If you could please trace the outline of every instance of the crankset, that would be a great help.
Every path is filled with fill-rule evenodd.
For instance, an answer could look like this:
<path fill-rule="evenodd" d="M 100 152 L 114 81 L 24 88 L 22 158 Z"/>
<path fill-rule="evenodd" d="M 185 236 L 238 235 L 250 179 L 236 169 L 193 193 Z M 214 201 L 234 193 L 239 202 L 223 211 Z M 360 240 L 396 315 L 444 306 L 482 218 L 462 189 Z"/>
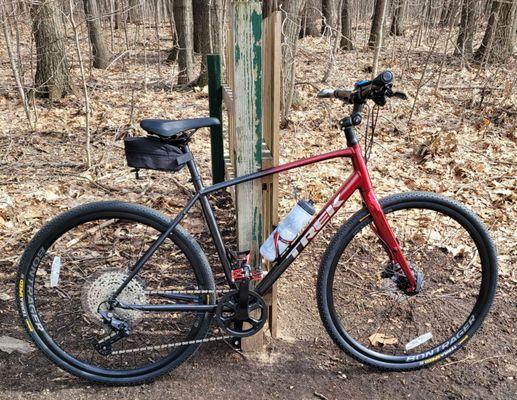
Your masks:
<path fill-rule="evenodd" d="M 268 317 L 268 308 L 263 298 L 258 294 L 245 287 L 238 290 L 232 290 L 219 299 L 216 314 L 216 320 L 223 331 L 232 336 L 237 337 L 247 337 L 256 334 L 264 325 Z"/>

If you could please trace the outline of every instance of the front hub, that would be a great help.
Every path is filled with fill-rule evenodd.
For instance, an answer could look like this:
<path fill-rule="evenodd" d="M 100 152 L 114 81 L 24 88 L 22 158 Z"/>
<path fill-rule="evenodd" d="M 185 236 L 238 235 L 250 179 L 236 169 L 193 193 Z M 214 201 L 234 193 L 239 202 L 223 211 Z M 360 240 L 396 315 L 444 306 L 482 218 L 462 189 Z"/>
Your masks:
<path fill-rule="evenodd" d="M 414 290 L 410 290 L 411 285 L 409 281 L 405 275 L 403 269 L 397 264 L 389 263 L 384 270 L 381 275 L 382 278 L 387 278 L 394 282 L 397 288 L 402 291 L 407 295 L 413 296 L 421 292 L 423 288 L 424 284 L 424 273 L 420 270 L 415 268 L 411 268 L 416 282 Z"/>

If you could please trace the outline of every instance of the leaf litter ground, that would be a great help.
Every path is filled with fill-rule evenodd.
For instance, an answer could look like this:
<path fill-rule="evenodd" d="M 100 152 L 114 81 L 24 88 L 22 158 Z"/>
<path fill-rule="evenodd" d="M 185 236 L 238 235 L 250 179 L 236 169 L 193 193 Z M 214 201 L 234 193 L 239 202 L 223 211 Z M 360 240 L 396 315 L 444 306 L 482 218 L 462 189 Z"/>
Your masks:
<path fill-rule="evenodd" d="M 394 101 L 381 111 L 370 165 L 379 198 L 397 192 L 416 190 L 439 192 L 467 204 L 483 219 L 497 243 L 500 260 L 500 283 L 496 301 L 485 326 L 466 348 L 434 368 L 410 373 L 380 373 L 353 362 L 331 343 L 321 325 L 316 308 L 315 287 L 318 261 L 334 232 L 360 205 L 357 198 L 289 270 L 279 284 L 279 338 L 270 341 L 264 353 L 242 357 L 221 344 L 203 346 L 198 354 L 175 372 L 149 385 L 133 388 L 105 388 L 80 381 L 49 365 L 39 351 L 26 354 L 0 352 L 0 398 L 89 398 L 109 399 L 123 396 L 157 398 L 167 395 L 189 398 L 231 398 L 246 396 L 256 398 L 371 398 L 400 397 L 423 398 L 509 398 L 516 393 L 515 337 L 516 231 L 515 157 L 516 153 L 516 60 L 504 68 L 480 69 L 451 56 L 442 56 L 445 43 L 439 42 L 430 58 L 427 53 L 439 32 L 435 32 L 415 50 L 413 44 L 416 36 L 410 30 L 404 38 L 389 38 L 380 65 L 394 71 L 398 88 L 409 92 L 411 102 Z M 138 181 L 124 164 L 122 136 L 141 133 L 136 124 L 142 118 L 184 118 L 208 115 L 207 91 L 172 91 L 176 70 L 162 63 L 159 73 L 152 61 L 166 58 L 166 52 L 142 51 L 143 43 L 138 41 L 126 60 L 107 71 L 94 71 L 88 81 L 93 110 L 92 127 L 93 170 L 84 172 L 84 116 L 82 96 L 72 96 L 50 106 L 44 101 L 35 101 L 38 117 L 36 132 L 29 131 L 13 84 L 4 47 L 2 53 L 0 92 L 0 251 L 0 334 L 25 340 L 13 304 L 15 269 L 23 248 L 35 232 L 54 215 L 74 206 L 96 200 L 118 199 L 148 205 L 170 215 L 178 213 L 188 196 L 186 171 L 173 175 L 145 171 Z M 314 96 L 318 87 L 349 87 L 357 80 L 366 77 L 372 54 L 361 49 L 337 55 L 328 83 L 320 83 L 328 61 L 328 39 L 302 39 L 297 60 L 297 94 L 289 125 L 281 131 L 281 163 L 340 148 L 345 144 L 335 125 L 345 111 L 340 104 L 318 101 Z M 347 174 L 349 167 L 334 161 L 280 176 L 282 216 L 296 203 L 292 195 L 312 198 L 320 208 Z M 198 131 L 191 146 L 207 182 L 210 176 L 209 132 Z M 230 198 L 224 195 L 214 199 L 225 237 L 231 241 L 235 238 Z M 200 210 L 195 209 L 183 225 L 200 241 L 208 254 L 215 254 L 206 237 Z M 424 81 L 411 122 L 407 122 L 419 83 Z M 439 90 L 435 89 L 440 68 L 442 68 Z M 419 81 L 426 62 L 427 74 Z M 152 38 L 153 29 L 145 33 Z"/>

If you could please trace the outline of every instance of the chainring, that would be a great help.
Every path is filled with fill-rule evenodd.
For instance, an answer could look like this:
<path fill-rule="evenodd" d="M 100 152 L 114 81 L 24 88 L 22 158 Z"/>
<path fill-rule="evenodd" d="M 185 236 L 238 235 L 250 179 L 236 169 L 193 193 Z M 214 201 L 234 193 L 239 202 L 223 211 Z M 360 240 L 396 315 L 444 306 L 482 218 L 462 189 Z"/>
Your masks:
<path fill-rule="evenodd" d="M 259 332 L 266 322 L 268 318 L 268 308 L 263 298 L 255 292 L 249 290 L 248 301 L 248 316 L 245 320 L 240 320 L 236 318 L 237 309 L 239 305 L 239 290 L 232 290 L 219 299 L 216 311 L 216 320 L 223 331 L 234 337 L 246 337 L 251 336 Z"/>
<path fill-rule="evenodd" d="M 83 287 L 81 297 L 82 308 L 89 320 L 93 321 L 103 326 L 103 321 L 100 312 L 109 310 L 107 302 L 112 294 L 116 291 L 128 276 L 128 271 L 117 269 L 107 269 L 96 273 L 90 276 Z M 116 299 L 127 304 L 147 304 L 147 297 L 145 291 L 145 283 L 136 275 L 127 285 Z M 143 311 L 129 310 L 115 308 L 112 312 L 115 317 L 126 322 L 133 327 L 143 318 Z"/>

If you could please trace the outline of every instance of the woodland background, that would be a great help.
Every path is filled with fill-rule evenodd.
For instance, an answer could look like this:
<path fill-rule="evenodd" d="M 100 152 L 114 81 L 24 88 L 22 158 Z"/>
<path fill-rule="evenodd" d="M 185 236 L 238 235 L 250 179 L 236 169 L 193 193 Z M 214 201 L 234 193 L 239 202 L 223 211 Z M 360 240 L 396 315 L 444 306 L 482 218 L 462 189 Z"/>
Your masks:
<path fill-rule="evenodd" d="M 482 331 L 468 347 L 437 367 L 409 374 L 381 374 L 356 364 L 331 345 L 321 327 L 315 304 L 314 285 L 319 257 L 340 223 L 359 207 L 359 201 L 349 206 L 289 271 L 280 284 L 280 338 L 271 343 L 265 353 L 241 358 L 223 346 L 205 347 L 188 365 L 147 387 L 114 389 L 89 386 L 51 367 L 38 351 L 23 355 L 0 352 L 0 398 L 70 397 L 157 397 L 166 394 L 189 398 L 250 396 L 256 398 L 383 398 L 387 396 L 421 398 L 508 398 L 516 396 L 516 239 L 516 163 L 517 65 L 514 53 L 517 22 L 517 0 L 288 0 L 264 2 L 264 7 L 283 10 L 281 163 L 344 146 L 336 124 L 345 111 L 340 104 L 315 99 L 316 90 L 328 87 L 350 87 L 356 81 L 388 68 L 395 72 L 395 87 L 410 94 L 409 102 L 392 101 L 381 111 L 370 166 L 379 196 L 407 190 L 425 190 L 443 193 L 469 205 L 482 219 L 496 240 L 500 259 L 500 284 L 495 305 Z M 13 305 L 13 287 L 16 265 L 27 241 L 50 217 L 71 207 L 91 201 L 115 198 L 150 205 L 169 215 L 177 213 L 186 197 L 187 176 L 148 172 L 138 181 L 125 165 L 122 139 L 127 135 L 142 135 L 137 122 L 144 118 L 184 118 L 208 115 L 205 54 L 223 52 L 227 0 L 62 0 L 28 1 L 0 0 L 0 308 L 0 334 L 24 339 Z M 311 196 L 321 208 L 344 171 L 333 162 L 280 176 L 282 216 L 294 203 L 292 192 Z M 209 132 L 199 131 L 191 144 L 207 182 L 210 178 Z M 204 240 L 200 214 L 193 213 L 185 226 L 211 252 L 210 244 Z M 231 216 L 222 212 L 223 223 L 232 226 Z"/>

